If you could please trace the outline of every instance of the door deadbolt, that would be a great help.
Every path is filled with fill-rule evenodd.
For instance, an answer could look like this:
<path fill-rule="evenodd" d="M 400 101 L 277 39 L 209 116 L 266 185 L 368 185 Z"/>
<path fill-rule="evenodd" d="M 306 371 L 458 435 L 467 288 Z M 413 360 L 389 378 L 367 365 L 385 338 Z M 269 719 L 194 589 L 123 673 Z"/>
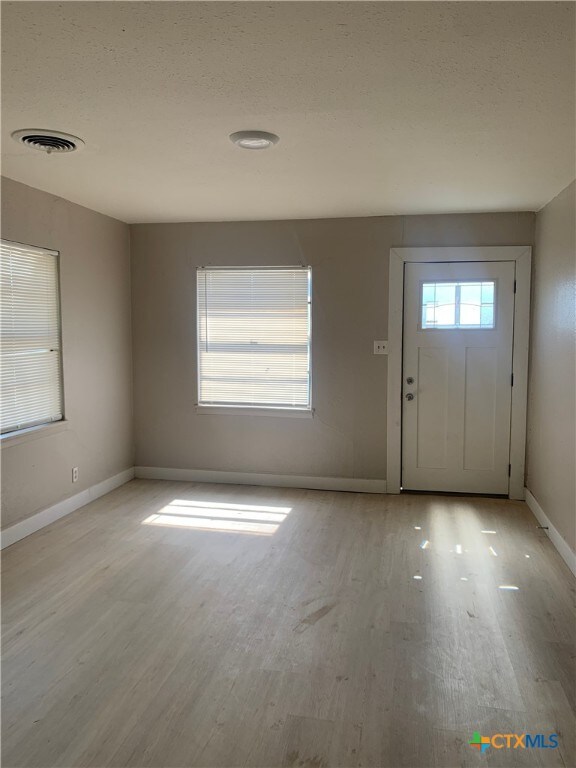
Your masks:
<path fill-rule="evenodd" d="M 414 378 L 412 377 L 407 377 L 406 382 L 410 385 L 414 383 Z"/>

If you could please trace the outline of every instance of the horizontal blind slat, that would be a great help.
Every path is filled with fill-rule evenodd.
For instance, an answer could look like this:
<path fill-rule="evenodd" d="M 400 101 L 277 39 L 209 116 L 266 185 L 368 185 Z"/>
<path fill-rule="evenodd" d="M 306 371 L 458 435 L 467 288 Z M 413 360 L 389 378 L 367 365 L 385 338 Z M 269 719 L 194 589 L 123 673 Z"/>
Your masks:
<path fill-rule="evenodd" d="M 306 408 L 310 407 L 310 304 L 311 272 L 309 268 L 202 268 L 197 273 L 199 400 L 201 404 L 243 405 Z"/>
<path fill-rule="evenodd" d="M 0 358 L 1 426 L 2 433 L 62 419 L 62 382 L 60 348 L 60 316 L 57 252 L 2 240 L 0 244 L 0 303 L 1 354 Z"/>

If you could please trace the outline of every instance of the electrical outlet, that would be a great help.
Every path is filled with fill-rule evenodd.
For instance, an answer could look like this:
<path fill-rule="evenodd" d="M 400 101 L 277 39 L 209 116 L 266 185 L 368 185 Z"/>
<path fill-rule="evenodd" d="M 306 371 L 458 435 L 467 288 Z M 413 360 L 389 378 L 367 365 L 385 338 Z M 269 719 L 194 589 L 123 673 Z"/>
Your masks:
<path fill-rule="evenodd" d="M 384 354 L 384 355 L 388 354 L 388 341 L 382 340 L 378 341 L 374 341 L 374 355 L 380 354 Z"/>
<path fill-rule="evenodd" d="M 72 482 L 74 483 L 78 481 L 79 477 L 79 468 L 77 467 L 73 467 L 72 470 Z"/>

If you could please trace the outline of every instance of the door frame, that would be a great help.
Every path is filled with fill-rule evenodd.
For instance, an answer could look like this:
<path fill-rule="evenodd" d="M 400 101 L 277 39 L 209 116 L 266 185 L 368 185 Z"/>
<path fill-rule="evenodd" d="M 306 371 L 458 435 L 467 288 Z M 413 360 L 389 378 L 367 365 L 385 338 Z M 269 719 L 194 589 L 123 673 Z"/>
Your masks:
<path fill-rule="evenodd" d="M 392 248 L 390 252 L 389 273 L 388 322 L 387 425 L 387 493 L 396 494 L 401 492 L 403 321 L 404 309 L 404 265 L 409 262 L 510 261 L 514 261 L 516 289 L 514 308 L 514 324 L 512 368 L 514 375 L 514 385 L 512 391 L 511 413 L 509 498 L 524 500 L 524 490 L 529 338 L 531 262 L 532 246 L 492 246 L 488 247 L 434 247 Z"/>

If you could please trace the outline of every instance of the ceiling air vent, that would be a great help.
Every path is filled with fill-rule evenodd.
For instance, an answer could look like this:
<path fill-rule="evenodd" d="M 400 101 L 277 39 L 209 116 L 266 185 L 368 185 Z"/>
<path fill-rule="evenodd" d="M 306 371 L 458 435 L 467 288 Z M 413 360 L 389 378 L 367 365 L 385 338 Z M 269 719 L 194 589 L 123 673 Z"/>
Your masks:
<path fill-rule="evenodd" d="M 80 138 L 61 132 L 33 129 L 26 129 L 13 132 L 12 135 L 14 140 L 31 148 L 45 152 L 49 154 L 54 153 L 68 153 L 82 148 L 85 144 Z"/>

